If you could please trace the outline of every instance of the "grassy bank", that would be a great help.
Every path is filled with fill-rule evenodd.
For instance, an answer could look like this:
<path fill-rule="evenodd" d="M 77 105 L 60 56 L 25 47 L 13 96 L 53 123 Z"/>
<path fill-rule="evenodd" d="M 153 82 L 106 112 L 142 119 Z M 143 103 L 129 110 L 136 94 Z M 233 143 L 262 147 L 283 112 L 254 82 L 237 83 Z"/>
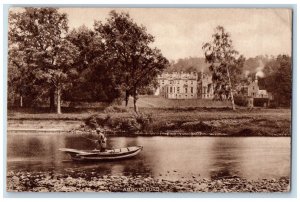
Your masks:
<path fill-rule="evenodd" d="M 183 135 L 219 135 L 242 136 L 290 136 L 291 120 L 291 109 L 263 109 L 259 108 L 251 110 L 245 109 L 240 109 L 233 111 L 227 108 L 186 108 L 168 109 L 146 108 L 140 108 L 140 115 L 136 116 L 130 108 L 114 107 L 110 107 L 105 110 L 89 112 L 73 113 L 68 113 L 59 115 L 55 114 L 41 113 L 32 113 L 10 112 L 8 118 L 8 129 L 17 128 L 38 128 L 42 129 L 53 128 L 61 128 L 67 131 L 76 128 L 83 129 L 88 132 L 91 128 L 99 126 L 104 128 L 108 133 L 115 134 L 132 134 L 147 135 L 155 134 L 168 135 L 172 134 Z M 92 127 L 79 127 L 85 123 Z"/>

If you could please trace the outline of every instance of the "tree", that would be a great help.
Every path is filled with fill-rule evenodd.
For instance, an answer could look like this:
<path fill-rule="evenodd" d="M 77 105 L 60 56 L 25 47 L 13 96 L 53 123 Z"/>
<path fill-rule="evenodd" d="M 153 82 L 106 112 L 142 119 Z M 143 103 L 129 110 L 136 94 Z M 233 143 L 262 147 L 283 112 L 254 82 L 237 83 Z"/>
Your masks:
<path fill-rule="evenodd" d="M 77 74 L 75 69 L 72 69 L 72 65 L 78 54 L 76 47 L 65 38 L 68 31 L 68 24 L 67 15 L 63 13 L 59 13 L 57 9 L 53 8 L 27 8 L 22 12 L 10 13 L 10 26 L 9 39 L 19 53 L 23 53 L 25 65 L 20 64 L 13 54 L 9 56 L 15 65 L 22 69 L 28 69 L 31 77 L 31 83 L 24 84 L 31 87 L 35 85 L 40 94 L 47 94 L 50 99 L 50 108 L 54 106 L 54 98 L 56 92 L 57 106 L 57 113 L 61 114 L 61 97 L 62 91 L 69 87 L 71 78 Z M 29 75 L 25 75 L 26 78 Z"/>
<path fill-rule="evenodd" d="M 209 68 L 212 73 L 212 77 L 214 84 L 214 89 L 215 94 L 220 100 L 225 96 L 228 100 L 229 95 L 232 103 L 232 109 L 235 110 L 235 105 L 233 95 L 233 88 L 235 84 L 237 84 L 241 74 L 241 70 L 243 66 L 245 59 L 242 55 L 240 57 L 238 52 L 233 48 L 232 41 L 230 38 L 230 34 L 227 32 L 225 30 L 221 25 L 215 28 L 215 32 L 212 36 L 212 41 L 204 44 L 202 48 L 204 50 L 206 62 L 210 64 Z"/>
<path fill-rule="evenodd" d="M 100 37 L 105 47 L 104 55 L 103 57 L 110 72 L 113 72 L 113 79 L 114 83 L 120 91 L 124 92 L 125 104 L 127 107 L 129 96 L 133 96 L 134 100 L 134 109 L 137 113 L 136 101 L 137 102 L 139 90 L 151 84 L 154 79 L 165 69 L 168 64 L 167 60 L 161 53 L 159 49 L 149 47 L 154 41 L 154 37 L 150 34 L 148 34 L 145 27 L 137 25 L 130 17 L 128 13 L 118 13 L 115 11 L 111 11 L 110 16 L 104 24 L 100 21 L 96 21 L 94 27 L 95 31 Z"/>
<path fill-rule="evenodd" d="M 72 101 L 104 101 L 111 102 L 116 98 L 113 92 L 115 88 L 108 88 L 108 86 L 113 83 L 109 81 L 111 77 L 111 73 L 108 68 L 105 68 L 105 62 L 102 56 L 104 55 L 104 47 L 102 42 L 100 38 L 96 36 L 95 32 L 83 25 L 78 28 L 79 29 L 74 29 L 68 33 L 67 38 L 70 41 L 78 48 L 79 54 L 74 63 L 74 67 L 78 72 L 78 76 L 72 82 L 72 88 L 65 93 L 66 99 Z"/>
<path fill-rule="evenodd" d="M 265 82 L 266 89 L 273 94 L 275 102 L 280 106 L 290 106 L 291 99 L 292 95 L 292 74 L 291 57 L 290 57 L 286 55 L 278 55 L 278 56 L 267 63 L 264 70 L 266 77 L 264 78 Z"/>

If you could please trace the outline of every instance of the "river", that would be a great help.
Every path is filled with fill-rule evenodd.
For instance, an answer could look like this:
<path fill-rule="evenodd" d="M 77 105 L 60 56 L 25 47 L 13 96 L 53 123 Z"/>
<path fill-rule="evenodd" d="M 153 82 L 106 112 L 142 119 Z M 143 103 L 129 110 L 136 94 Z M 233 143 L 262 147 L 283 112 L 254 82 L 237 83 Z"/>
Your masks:
<path fill-rule="evenodd" d="M 95 145 L 90 141 L 82 138 L 64 134 L 9 134 L 7 138 L 7 171 L 48 171 L 62 173 L 66 171 L 118 175 L 138 175 L 175 180 L 181 178 L 212 178 L 237 176 L 251 180 L 266 178 L 273 178 L 290 175 L 290 161 L 291 141 L 291 137 L 162 137 L 158 136 L 152 137 L 113 137 L 108 139 L 108 147 L 120 147 L 137 145 L 141 145 L 144 147 L 141 153 L 134 158 L 120 161 L 93 163 L 78 163 L 70 161 L 67 155 L 59 151 L 58 148 L 94 149 Z"/>

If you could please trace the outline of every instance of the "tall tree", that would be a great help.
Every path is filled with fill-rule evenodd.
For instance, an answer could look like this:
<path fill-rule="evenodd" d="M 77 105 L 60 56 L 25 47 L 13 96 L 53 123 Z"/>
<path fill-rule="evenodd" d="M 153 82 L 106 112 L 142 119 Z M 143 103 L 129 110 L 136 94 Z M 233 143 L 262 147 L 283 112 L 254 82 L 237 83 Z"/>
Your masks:
<path fill-rule="evenodd" d="M 223 96 L 227 97 L 231 96 L 230 97 L 232 104 L 232 109 L 235 110 L 235 105 L 233 95 L 233 88 L 235 84 L 240 76 L 241 72 L 245 59 L 242 55 L 240 57 L 238 52 L 233 48 L 232 41 L 229 33 L 225 31 L 224 27 L 220 26 L 216 26 L 215 32 L 212 36 L 212 41 L 204 44 L 202 48 L 204 50 L 206 62 L 210 64 L 209 68 L 212 73 L 212 77 L 214 84 L 214 88 L 215 96 L 218 96 L 220 100 Z"/>
<path fill-rule="evenodd" d="M 68 24 L 67 15 L 63 13 L 59 13 L 57 9 L 53 8 L 25 8 L 25 11 L 10 13 L 10 26 L 9 39 L 20 53 L 24 53 L 23 61 L 27 64 L 21 68 L 28 68 L 31 75 L 33 77 L 31 81 L 37 86 L 41 87 L 39 91 L 42 94 L 48 94 L 50 101 L 50 107 L 54 107 L 54 97 L 56 93 L 57 105 L 57 113 L 61 114 L 61 95 L 63 90 L 69 87 L 70 83 L 70 79 L 77 71 L 71 68 L 78 53 L 76 47 L 65 38 L 68 31 Z M 12 54 L 11 59 L 14 63 L 18 62 Z M 26 85 L 30 85 L 27 82 Z"/>
<path fill-rule="evenodd" d="M 129 95 L 134 97 L 134 110 L 137 111 L 136 103 L 138 98 L 138 91 L 146 86 L 150 85 L 157 75 L 163 71 L 167 67 L 168 63 L 167 59 L 162 55 L 159 49 L 155 48 L 151 48 L 151 45 L 154 41 L 154 37 L 150 34 L 147 33 L 146 27 L 140 26 L 136 23 L 130 17 L 128 13 L 118 13 L 115 11 L 111 11 L 106 23 L 96 21 L 94 26 L 96 33 L 100 36 L 105 47 L 105 60 L 108 67 L 113 74 L 116 86 L 125 93 L 125 103 L 128 104 Z"/>
<path fill-rule="evenodd" d="M 266 77 L 264 78 L 265 82 L 266 89 L 273 94 L 275 102 L 280 106 L 290 106 L 291 99 L 292 95 L 292 74 L 291 57 L 286 55 L 279 55 L 275 58 L 268 62 L 265 67 L 264 70 Z"/>

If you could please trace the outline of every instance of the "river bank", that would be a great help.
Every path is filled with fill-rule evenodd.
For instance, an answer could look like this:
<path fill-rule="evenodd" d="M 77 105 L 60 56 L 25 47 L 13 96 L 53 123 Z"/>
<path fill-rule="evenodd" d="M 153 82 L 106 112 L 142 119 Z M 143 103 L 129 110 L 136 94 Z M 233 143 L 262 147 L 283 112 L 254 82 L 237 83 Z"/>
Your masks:
<path fill-rule="evenodd" d="M 102 127 L 108 135 L 115 136 L 126 136 L 130 134 L 130 136 L 180 136 L 290 136 L 291 132 L 291 109 L 254 109 L 251 111 L 244 109 L 239 109 L 236 111 L 225 109 L 204 109 L 195 108 L 191 109 L 143 109 L 138 116 L 131 111 L 121 110 L 115 110 L 87 113 L 73 113 L 57 115 L 55 114 L 39 114 L 21 113 L 17 112 L 8 114 L 8 133 L 13 132 L 68 132 L 75 129 L 80 133 L 90 133 L 96 127 Z"/>
<path fill-rule="evenodd" d="M 174 181 L 155 178 L 148 176 L 129 176 L 107 175 L 97 175 L 95 172 L 88 176 L 84 173 L 54 174 L 51 172 L 16 172 L 10 171 L 7 175 L 7 191 L 10 192 L 288 192 L 290 189 L 290 181 L 288 177 L 282 177 L 275 179 L 248 180 L 237 177 L 233 177 L 214 179 L 208 179 L 193 176 L 193 179 L 179 179 Z"/>

